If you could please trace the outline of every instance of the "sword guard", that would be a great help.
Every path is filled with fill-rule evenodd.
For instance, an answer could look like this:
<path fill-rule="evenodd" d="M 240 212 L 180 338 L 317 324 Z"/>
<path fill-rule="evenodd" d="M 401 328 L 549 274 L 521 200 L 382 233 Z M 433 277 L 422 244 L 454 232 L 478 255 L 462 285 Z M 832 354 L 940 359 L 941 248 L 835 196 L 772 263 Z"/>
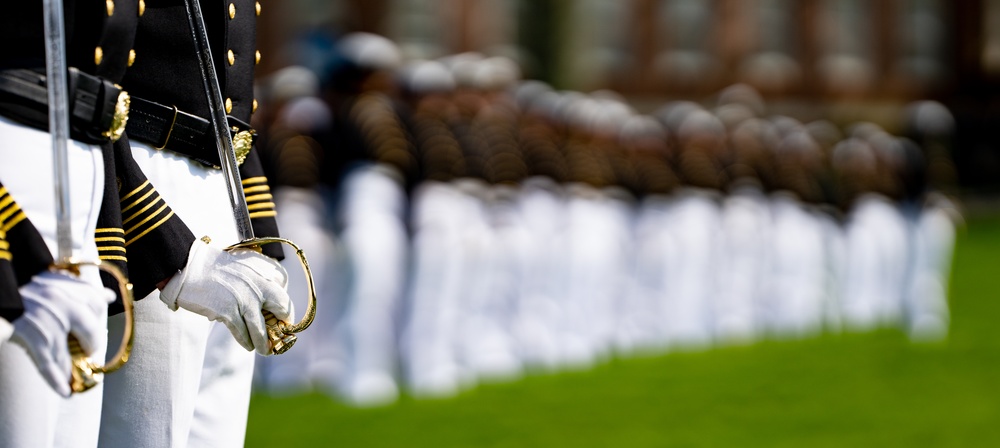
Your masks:
<path fill-rule="evenodd" d="M 68 340 L 72 366 L 71 373 L 70 388 L 73 393 L 78 393 L 83 392 L 92 388 L 99 384 L 102 379 L 103 374 L 96 371 L 96 367 L 93 363 L 84 353 L 76 337 L 70 335 Z"/>
<path fill-rule="evenodd" d="M 308 304 L 304 315 L 298 323 L 293 324 L 280 320 L 267 310 L 262 310 L 269 339 L 271 343 L 271 353 L 276 355 L 284 353 L 294 345 L 297 339 L 295 334 L 301 332 L 310 326 L 316 315 L 316 292 L 313 278 L 309 264 L 302 249 L 290 240 L 274 237 L 260 237 L 246 240 L 226 248 L 227 252 L 237 249 L 248 249 L 260 252 L 263 245 L 277 243 L 288 245 L 295 250 L 306 278 L 308 290 Z"/>
<path fill-rule="evenodd" d="M 102 366 L 96 364 L 85 355 L 76 338 L 70 334 L 68 343 L 72 366 L 70 386 L 73 393 L 79 393 L 90 389 L 100 383 L 104 374 L 116 371 L 124 365 L 130 357 L 134 339 L 134 299 L 132 291 L 132 285 L 121 271 L 113 264 L 106 262 L 80 261 L 72 259 L 65 259 L 53 265 L 50 269 L 66 271 L 76 276 L 80 276 L 80 267 L 85 266 L 95 266 L 114 277 L 119 287 L 119 291 L 123 300 L 125 316 L 125 327 L 122 341 L 117 352 L 110 362 Z"/>

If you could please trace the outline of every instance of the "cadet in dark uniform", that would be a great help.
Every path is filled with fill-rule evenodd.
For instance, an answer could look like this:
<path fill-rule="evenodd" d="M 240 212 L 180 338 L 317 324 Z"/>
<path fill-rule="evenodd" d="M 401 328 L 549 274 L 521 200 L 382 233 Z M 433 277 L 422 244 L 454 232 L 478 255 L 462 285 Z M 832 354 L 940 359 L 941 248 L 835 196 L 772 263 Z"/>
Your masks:
<path fill-rule="evenodd" d="M 134 46 L 135 60 L 121 83 L 133 97 L 127 131 L 133 159 L 151 182 L 121 189 L 121 204 L 126 243 L 155 237 L 155 250 L 136 251 L 130 258 L 150 259 L 162 291 L 151 290 L 168 308 L 154 300 L 141 300 L 136 309 L 136 326 L 144 328 L 126 367 L 107 378 L 104 397 L 107 405 L 101 419 L 101 446 L 243 446 L 254 359 L 251 349 L 265 355 L 270 351 L 260 311 L 264 307 L 283 320 L 291 320 L 291 304 L 285 290 L 287 275 L 275 259 L 282 257 L 279 246 L 265 246 L 263 255 L 252 251 L 225 252 L 220 249 L 239 240 L 225 185 L 209 121 L 208 100 L 199 88 L 203 82 L 183 2 L 140 1 L 140 15 Z M 255 235 L 274 236 L 277 232 L 272 197 L 256 151 L 251 151 L 253 131 L 247 123 L 258 105 L 253 97 L 253 70 L 261 56 L 255 49 L 256 19 L 262 7 L 255 1 L 239 0 L 231 2 L 200 1 L 226 108 L 242 162 L 240 172 Z M 156 257 L 186 260 L 183 264 L 156 263 Z M 112 335 L 121 331 L 122 321 L 116 318 L 109 325 Z M 185 228 L 170 222 L 176 216 L 182 217 Z"/>
<path fill-rule="evenodd" d="M 83 269 L 79 280 L 45 271 L 56 248 L 55 202 L 51 142 L 48 131 L 42 6 L 40 1 L 10 4 L 0 21 L 0 34 L 9 45 L 0 60 L 0 177 L 6 186 L 0 216 L 9 248 L 4 248 L 17 265 L 24 255 L 13 248 L 28 241 L 14 231 L 29 218 L 41 236 L 41 249 L 47 259 L 30 269 L 17 269 L 16 277 L 26 314 L 15 322 L 15 337 L 21 344 L 5 344 L 0 350 L 0 446 L 96 446 L 102 395 L 100 389 L 68 398 L 67 380 L 69 372 L 66 333 L 74 328 L 92 345 L 92 358 L 103 359 L 105 351 L 104 332 L 108 298 L 96 269 Z M 125 98 L 113 82 L 123 74 L 131 55 L 128 45 L 136 22 L 137 2 L 65 2 L 65 13 L 69 75 L 71 141 L 67 145 L 72 190 L 70 200 L 73 256 L 86 260 L 98 260 L 99 250 L 95 235 L 105 177 L 104 153 L 98 145 L 107 145 L 121 130 Z M 57 342 L 52 346 L 39 345 L 39 338 Z M 58 368 L 43 364 L 57 362 Z M 33 366 L 38 363 L 44 375 Z M 67 328 L 65 322 L 77 323 Z"/>

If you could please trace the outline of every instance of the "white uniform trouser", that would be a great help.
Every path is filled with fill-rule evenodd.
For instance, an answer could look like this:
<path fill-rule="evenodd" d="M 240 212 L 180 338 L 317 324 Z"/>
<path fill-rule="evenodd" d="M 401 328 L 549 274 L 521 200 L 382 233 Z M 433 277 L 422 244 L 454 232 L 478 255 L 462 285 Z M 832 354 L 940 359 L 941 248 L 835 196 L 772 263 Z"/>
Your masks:
<path fill-rule="evenodd" d="M 454 342 L 459 349 L 459 358 L 466 380 L 470 383 L 477 381 L 481 374 L 504 376 L 513 374 L 516 368 L 516 362 L 503 343 L 497 343 L 502 333 L 499 322 L 502 317 L 490 312 L 495 306 L 497 299 L 494 284 L 497 273 L 495 251 L 498 243 L 488 221 L 488 204 L 485 199 L 485 186 L 460 179 L 459 184 L 464 192 L 459 201 L 462 221 L 461 246 L 466 270 L 462 280 L 457 328 L 457 337 Z"/>
<path fill-rule="evenodd" d="M 243 350 L 223 325 L 182 309 L 172 313 L 159 299 L 157 290 L 138 302 L 135 312 L 137 334 L 131 359 L 121 370 L 107 377 L 105 384 L 105 410 L 101 420 L 101 445 L 109 447 L 230 447 L 243 446 L 255 354 Z M 132 152 L 137 162 L 164 200 L 189 227 L 196 237 L 211 236 L 213 245 L 224 247 L 238 240 L 222 173 L 202 166 L 182 156 L 154 150 L 147 145 L 132 142 Z M 115 316 L 108 325 L 113 336 L 120 333 L 123 322 L 120 316 Z"/>
<path fill-rule="evenodd" d="M 336 315 L 337 285 L 333 263 L 337 249 L 331 232 L 326 227 L 327 219 L 325 202 L 316 190 L 288 187 L 279 187 L 274 190 L 274 202 L 281 213 L 276 217 L 282 236 L 294 242 L 304 249 L 312 272 L 316 290 L 319 312 L 306 337 L 299 337 L 293 349 L 281 355 L 258 358 L 256 364 L 256 384 L 273 393 L 296 393 L 310 389 L 314 380 L 323 385 L 329 385 L 338 378 L 342 359 L 334 355 L 335 347 L 328 347 L 338 343 L 332 334 L 337 324 L 333 319 Z M 308 304 L 308 287 L 298 258 L 286 245 L 285 252 L 286 258 L 280 263 L 289 274 L 288 293 L 298 313 L 303 313 Z"/>
<path fill-rule="evenodd" d="M 8 340 L 13 331 L 13 327 L 11 323 L 4 319 L 0 317 L 0 345 L 1 345 Z"/>
<path fill-rule="evenodd" d="M 413 394 L 420 396 L 446 396 L 456 393 L 460 386 L 460 368 L 454 343 L 459 312 L 462 279 L 467 271 L 462 251 L 460 210 L 459 203 L 461 194 L 450 183 L 426 182 L 415 190 L 413 202 L 413 217 L 414 235 L 412 244 L 413 266 L 408 308 L 401 340 L 405 378 Z"/>
<path fill-rule="evenodd" d="M 669 341 L 669 327 L 665 317 L 670 314 L 666 308 L 671 284 L 677 271 L 678 245 L 670 231 L 672 198 L 664 195 L 645 197 L 640 207 L 635 231 L 633 285 L 632 293 L 634 298 L 630 305 L 636 308 L 627 311 L 633 316 L 632 320 L 637 330 L 637 347 L 643 349 L 663 349 Z"/>
<path fill-rule="evenodd" d="M 905 221 L 896 205 L 886 198 L 872 194 L 860 197 L 851 212 L 846 232 L 848 249 L 846 292 L 843 296 L 843 316 L 845 326 L 857 329 L 868 329 L 878 325 L 895 324 L 901 316 L 908 250 L 905 237 L 907 230 Z"/>
<path fill-rule="evenodd" d="M 718 340 L 728 342 L 747 342 L 758 336 L 760 329 L 756 318 L 757 306 L 761 298 L 764 284 L 762 278 L 770 273 L 768 261 L 769 251 L 770 207 L 764 192 L 752 187 L 745 187 L 736 190 L 722 202 L 723 255 L 720 261 L 720 288 L 714 310 L 715 333 Z"/>
<path fill-rule="evenodd" d="M 669 327 L 668 332 L 671 345 L 679 348 L 690 349 L 704 348 L 712 343 L 713 316 L 712 312 L 717 286 L 717 269 L 721 242 L 717 236 L 721 234 L 720 211 L 714 192 L 694 189 L 686 189 L 679 192 L 671 212 L 671 231 L 677 244 L 677 271 L 670 286 L 670 291 L 665 301 L 664 318 Z"/>
<path fill-rule="evenodd" d="M 947 336 L 950 318 L 947 300 L 947 290 L 955 239 L 955 225 L 946 209 L 951 204 L 932 204 L 923 209 L 911 224 L 911 242 L 914 246 L 906 294 L 906 319 L 911 338 L 925 340 L 941 339 Z"/>
<path fill-rule="evenodd" d="M 767 326 L 771 333 L 780 336 L 805 336 L 821 330 L 824 318 L 824 294 L 826 267 L 822 223 L 806 209 L 807 205 L 789 195 L 777 194 L 773 198 L 772 282 L 767 315 Z"/>
<path fill-rule="evenodd" d="M 475 223 L 468 229 L 478 233 L 474 237 L 478 244 L 469 248 L 476 248 L 479 271 L 474 278 L 483 279 L 481 284 L 472 285 L 471 294 L 466 297 L 470 305 L 469 312 L 464 321 L 467 326 L 464 358 L 475 375 L 481 380 L 506 379 L 512 378 L 519 374 L 521 365 L 511 331 L 513 311 L 518 299 L 520 280 L 520 261 L 523 257 L 526 236 L 519 224 L 519 217 L 511 199 L 517 193 L 508 187 L 495 187 L 495 198 L 485 199 L 469 198 L 475 201 L 470 217 Z"/>
<path fill-rule="evenodd" d="M 0 447 L 38 447 L 61 446 L 86 447 L 96 446 L 102 401 L 101 385 L 65 400 L 56 394 L 42 378 L 28 354 L 19 345 L 8 343 L 0 345 Z M 55 199 L 51 141 L 48 134 L 0 118 L 0 180 L 44 239 L 50 251 L 56 255 Z M 104 171 L 101 149 L 70 140 L 68 148 L 71 194 L 70 202 L 74 256 L 87 260 L 99 260 L 94 235 L 103 192 Z M 90 283 L 101 286 L 97 270 L 85 269 L 81 276 Z M 98 360 L 104 359 L 105 349 L 101 348 L 92 357 Z"/>
<path fill-rule="evenodd" d="M 559 329 L 554 327 L 562 313 L 561 308 L 563 291 L 568 282 L 564 279 L 566 248 L 566 225 L 563 200 L 559 185 L 546 178 L 533 178 L 525 183 L 520 201 L 520 214 L 523 218 L 529 240 L 524 257 L 524 270 L 521 283 L 523 290 L 520 294 L 520 301 L 514 326 L 520 355 L 525 364 L 555 368 L 557 364 L 560 338 Z"/>
<path fill-rule="evenodd" d="M 378 165 L 363 165 L 351 172 L 344 181 L 340 213 L 343 224 L 340 237 L 351 267 L 352 276 L 346 297 L 345 326 L 348 348 L 348 372 L 343 390 L 348 399 L 357 404 L 379 404 L 394 401 L 399 392 L 394 378 L 396 353 L 396 333 L 394 318 L 401 304 L 406 280 L 408 242 L 403 214 L 406 199 L 402 184 L 390 174 L 392 168 Z"/>

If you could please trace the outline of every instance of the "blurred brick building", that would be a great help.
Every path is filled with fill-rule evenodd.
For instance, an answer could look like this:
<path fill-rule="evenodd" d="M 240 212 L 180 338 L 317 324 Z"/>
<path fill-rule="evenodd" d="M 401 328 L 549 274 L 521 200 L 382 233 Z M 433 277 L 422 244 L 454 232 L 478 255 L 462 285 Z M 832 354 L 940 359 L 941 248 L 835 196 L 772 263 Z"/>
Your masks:
<path fill-rule="evenodd" d="M 877 122 L 894 131 L 899 131 L 902 107 L 914 99 L 936 98 L 949 106 L 959 120 L 954 156 L 961 181 L 968 188 L 991 188 L 1000 184 L 1000 105 L 996 99 L 1000 88 L 1000 0 L 340 0 L 285 0 L 267 4 L 277 10 L 264 15 L 260 47 L 273 56 L 262 61 L 261 74 L 316 55 L 299 49 L 303 34 L 323 29 L 335 35 L 351 31 L 367 31 L 386 35 L 399 43 L 408 57 L 429 58 L 466 51 L 502 54 L 517 58 L 529 77 L 545 80 L 560 88 L 587 90 L 610 88 L 623 93 L 642 111 L 674 98 L 702 100 L 735 81 L 751 84 L 763 92 L 776 111 L 807 119 L 823 116 L 844 124 L 863 119 Z"/>

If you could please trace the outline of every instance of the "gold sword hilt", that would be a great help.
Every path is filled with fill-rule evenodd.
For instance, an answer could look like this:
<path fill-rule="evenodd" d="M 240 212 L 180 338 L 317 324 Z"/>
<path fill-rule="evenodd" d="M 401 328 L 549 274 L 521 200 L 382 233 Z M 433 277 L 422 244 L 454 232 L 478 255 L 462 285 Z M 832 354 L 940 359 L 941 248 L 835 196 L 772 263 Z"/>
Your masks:
<path fill-rule="evenodd" d="M 298 339 L 295 334 L 301 332 L 310 326 L 316 315 L 316 292 L 313 278 L 309 264 L 302 249 L 290 240 L 274 237 L 258 237 L 235 244 L 226 248 L 227 251 L 243 248 L 261 252 L 261 245 L 277 243 L 288 245 L 293 248 L 299 260 L 306 278 L 308 290 L 308 304 L 304 315 L 298 323 L 293 324 L 280 320 L 270 312 L 266 310 L 262 310 L 265 321 L 267 333 L 271 344 L 271 353 L 276 355 L 284 353 L 292 347 Z"/>
<path fill-rule="evenodd" d="M 134 304 L 133 287 L 124 274 L 117 266 L 107 262 L 79 261 L 71 259 L 60 262 L 53 265 L 51 269 L 67 271 L 77 276 L 80 274 L 80 266 L 95 266 L 115 278 L 123 301 L 125 317 L 125 326 L 122 341 L 117 352 L 110 362 L 104 365 L 98 365 L 86 356 L 76 337 L 70 334 L 68 341 L 72 367 L 70 385 L 72 393 L 79 393 L 90 389 L 99 384 L 104 374 L 114 372 L 123 366 L 130 357 L 134 340 Z"/>

